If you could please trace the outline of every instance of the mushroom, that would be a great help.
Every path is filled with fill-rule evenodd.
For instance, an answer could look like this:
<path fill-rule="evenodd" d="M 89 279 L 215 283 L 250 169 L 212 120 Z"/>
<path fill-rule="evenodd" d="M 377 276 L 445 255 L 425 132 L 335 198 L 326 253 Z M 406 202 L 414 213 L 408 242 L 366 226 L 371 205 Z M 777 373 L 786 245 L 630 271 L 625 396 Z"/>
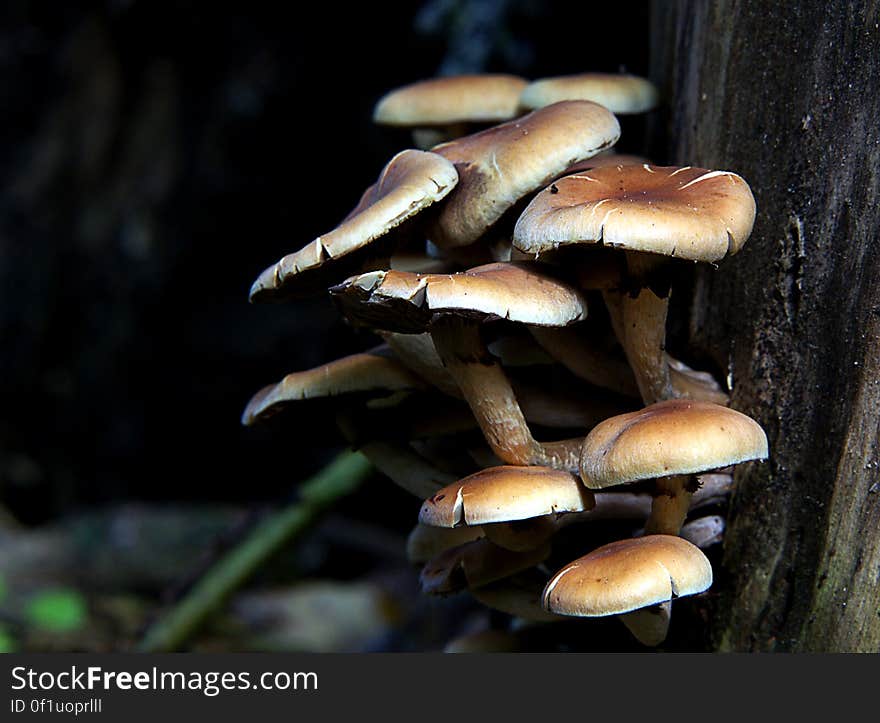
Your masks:
<path fill-rule="evenodd" d="M 523 89 L 520 98 L 520 105 L 527 109 L 537 109 L 559 101 L 588 100 L 600 104 L 616 114 L 641 113 L 652 109 L 657 105 L 659 97 L 655 86 L 647 79 L 627 74 L 583 73 L 535 80 Z"/>
<path fill-rule="evenodd" d="M 250 289 L 250 301 L 273 300 L 286 297 L 301 296 L 324 290 L 331 283 L 350 274 L 386 266 L 395 240 L 391 232 L 433 204 L 447 196 L 458 182 L 457 172 L 450 162 L 436 154 L 414 150 L 404 150 L 394 156 L 383 169 L 377 182 L 365 191 L 358 204 L 336 228 L 311 242 L 297 252 L 287 255 L 260 274 Z"/>
<path fill-rule="evenodd" d="M 584 440 L 581 462 L 581 477 L 588 488 L 595 490 L 650 479 L 655 479 L 656 488 L 651 514 L 645 528 L 647 534 L 678 534 L 687 513 L 691 495 L 697 487 L 695 474 L 725 467 L 750 460 L 765 459 L 768 455 L 767 437 L 760 425 L 745 414 L 717 404 L 697 401 L 671 400 L 654 404 L 638 411 L 612 417 L 593 428 Z"/>
<path fill-rule="evenodd" d="M 576 512 L 592 509 L 595 504 L 593 493 L 584 487 L 575 475 L 564 471 L 534 466 L 522 467 L 506 465 L 482 470 L 443 488 L 423 503 L 419 515 L 420 523 L 441 527 L 471 526 L 525 519 L 563 512 Z"/>
<path fill-rule="evenodd" d="M 380 125 L 412 129 L 417 145 L 426 148 L 469 132 L 476 125 L 496 123 L 509 120 L 519 115 L 519 96 L 528 81 L 513 75 L 501 74 L 472 74 L 441 77 L 419 81 L 390 91 L 377 102 L 373 115 L 374 122 Z"/>
<path fill-rule="evenodd" d="M 436 214 L 432 214 L 427 228 L 429 239 L 440 248 L 447 249 L 471 245 L 480 239 L 508 211 L 529 194 L 543 187 L 573 163 L 589 158 L 615 143 L 621 130 L 613 114 L 601 106 L 587 101 L 570 101 L 551 105 L 514 120 L 433 148 L 434 152 L 453 162 L 459 175 L 459 184 Z"/>
<path fill-rule="evenodd" d="M 378 347 L 373 350 L 344 357 L 308 370 L 288 374 L 278 383 L 266 386 L 256 393 L 247 404 L 242 416 L 242 424 L 250 426 L 271 416 L 293 402 L 358 394 L 370 394 L 374 396 L 387 396 L 397 392 L 424 389 L 425 385 L 418 377 L 393 357 L 386 347 Z"/>
<path fill-rule="evenodd" d="M 609 311 L 646 404 L 679 396 L 673 387 L 665 351 L 665 328 L 670 281 L 664 261 L 672 258 L 713 263 L 740 250 L 750 234 L 755 216 L 755 201 L 744 179 L 730 171 L 716 171 L 687 167 L 609 166 L 562 178 L 537 195 L 521 215 L 514 230 L 514 247 L 533 256 L 564 246 L 576 244 L 601 244 L 625 250 L 629 277 L 622 293 L 604 292 Z"/>
<path fill-rule="evenodd" d="M 647 535 L 642 537 L 617 541 L 600 547 L 574 561 L 552 576 L 544 589 L 542 602 L 545 610 L 562 615 L 592 617 L 619 615 L 670 602 L 676 598 L 697 594 L 710 588 L 713 576 L 710 563 L 700 549 L 680 537 L 667 535 Z"/>
<path fill-rule="evenodd" d="M 506 463 L 516 465 L 541 464 L 576 471 L 580 440 L 571 440 L 542 444 L 533 438 L 509 381 L 502 368 L 487 351 L 480 335 L 480 320 L 505 319 L 534 325 L 563 326 L 583 319 L 586 314 L 585 300 L 573 287 L 549 275 L 547 271 L 532 263 L 489 264 L 452 275 L 423 275 L 378 271 L 351 278 L 330 291 L 347 317 L 356 322 L 393 331 L 419 333 L 429 327 L 436 349 L 469 405 L 493 452 Z"/>
<path fill-rule="evenodd" d="M 480 525 L 489 539 L 508 550 L 521 551 L 532 549 L 544 543 L 556 530 L 553 520 L 559 513 L 584 511 L 594 508 L 595 502 L 592 493 L 584 487 L 576 476 L 568 472 L 542 467 L 501 466 L 482 470 L 442 488 L 424 502 L 419 514 L 419 521 L 424 524 L 447 528 Z M 506 524 L 526 520 L 525 526 Z"/>

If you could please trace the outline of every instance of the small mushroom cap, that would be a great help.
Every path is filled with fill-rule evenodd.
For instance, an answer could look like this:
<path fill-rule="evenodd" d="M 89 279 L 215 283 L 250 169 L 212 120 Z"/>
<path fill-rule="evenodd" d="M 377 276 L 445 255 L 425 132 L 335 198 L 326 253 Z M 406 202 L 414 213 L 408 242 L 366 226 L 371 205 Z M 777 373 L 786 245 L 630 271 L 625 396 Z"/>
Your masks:
<path fill-rule="evenodd" d="M 391 91 L 379 100 L 374 110 L 373 119 L 377 124 L 402 127 L 420 127 L 444 125 L 465 122 L 483 123 L 505 121 L 515 117 L 519 112 L 519 97 L 528 82 L 517 76 L 500 74 L 450 76 L 419 81 Z"/>
<path fill-rule="evenodd" d="M 433 151 L 454 163 L 459 175 L 459 184 L 429 223 L 428 234 L 431 241 L 442 248 L 453 248 L 474 243 L 518 201 L 534 191 L 543 187 L 573 163 L 591 157 L 615 142 L 621 133 L 617 119 L 605 107 L 586 101 L 569 101 L 548 106 L 520 118 L 435 147 Z"/>
<path fill-rule="evenodd" d="M 383 349 L 343 357 L 312 369 L 288 374 L 280 382 L 265 387 L 255 394 L 248 403 L 242 416 L 242 424 L 249 425 L 267 418 L 293 402 L 359 393 L 374 393 L 389 394 L 400 391 L 423 389 L 427 385 Z"/>
<path fill-rule="evenodd" d="M 449 594 L 482 586 L 510 576 L 541 563 L 549 556 L 550 550 L 548 544 L 532 550 L 517 552 L 506 550 L 497 546 L 484 538 L 445 551 L 430 560 L 421 571 L 420 580 L 422 591 L 428 594 Z"/>
<path fill-rule="evenodd" d="M 576 560 L 554 575 L 543 590 L 543 605 L 545 609 L 561 615 L 597 617 L 624 613 L 702 592 L 712 585 L 712 570 L 709 561 L 697 547 L 682 538 L 668 535 L 649 535 L 607 544 Z"/>
<path fill-rule="evenodd" d="M 420 523 L 441 527 L 467 526 L 526 519 L 563 512 L 577 512 L 592 509 L 595 503 L 592 493 L 571 473 L 539 466 L 500 466 L 480 471 L 444 487 L 423 503 L 419 516 Z"/>
<path fill-rule="evenodd" d="M 394 156 L 384 168 L 376 184 L 368 188 L 358 204 L 334 230 L 316 239 L 298 251 L 284 257 L 274 265 L 262 272 L 251 288 L 250 297 L 252 301 L 260 301 L 312 292 L 316 288 L 326 287 L 341 276 L 334 263 L 359 252 L 429 206 L 443 198 L 452 190 L 458 181 L 457 172 L 451 163 L 437 154 L 414 150 L 404 150 Z"/>
<path fill-rule="evenodd" d="M 564 100 L 588 100 L 600 104 L 616 114 L 641 113 L 656 107 L 659 98 L 657 90 L 649 80 L 637 76 L 624 74 L 583 73 L 536 80 L 527 85 L 520 96 L 520 104 L 526 109 L 535 109 Z"/>
<path fill-rule="evenodd" d="M 599 489 L 646 479 L 704 472 L 755 459 L 765 459 L 768 455 L 767 437 L 760 425 L 745 414 L 714 403 L 692 400 L 672 400 L 656 403 L 638 411 L 611 417 L 593 428 L 584 440 L 581 461 L 581 477 L 590 489 Z"/>
<path fill-rule="evenodd" d="M 565 245 L 601 243 L 631 251 L 642 251 L 695 261 L 715 262 L 740 250 L 751 232 L 755 217 L 755 202 L 748 184 L 736 173 L 687 167 L 661 167 L 644 164 L 640 166 L 607 166 L 561 178 L 535 196 L 516 223 L 513 242 L 515 247 L 528 254 L 539 254 Z"/>
<path fill-rule="evenodd" d="M 454 274 L 441 275 L 388 271 L 375 271 L 351 278 L 329 290 L 346 316 L 352 321 L 376 328 L 405 333 L 417 333 L 425 330 L 435 314 L 450 314 L 483 320 L 501 319 L 541 326 L 565 326 L 584 319 L 587 313 L 586 299 L 576 288 L 551 276 L 546 268 L 532 262 L 510 262 L 489 264 Z"/>

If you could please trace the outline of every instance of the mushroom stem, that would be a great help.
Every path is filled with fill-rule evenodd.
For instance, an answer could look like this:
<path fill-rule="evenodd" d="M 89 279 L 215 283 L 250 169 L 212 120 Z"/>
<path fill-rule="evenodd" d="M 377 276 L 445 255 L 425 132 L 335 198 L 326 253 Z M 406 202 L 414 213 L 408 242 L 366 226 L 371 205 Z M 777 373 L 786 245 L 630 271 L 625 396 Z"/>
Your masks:
<path fill-rule="evenodd" d="M 656 276 L 664 261 L 642 253 L 627 253 L 627 262 L 631 283 L 642 288 L 627 294 L 617 290 L 603 289 L 603 297 L 615 333 L 626 354 L 645 404 L 676 398 L 698 399 L 726 405 L 729 399 L 709 374 L 692 370 L 680 361 L 672 359 L 665 351 L 666 323 L 669 295 L 659 296 L 646 285 L 652 275 Z"/>
<path fill-rule="evenodd" d="M 693 493 L 697 488 L 697 483 L 695 478 L 689 475 L 673 475 L 655 480 L 655 495 L 652 502 L 651 514 L 645 526 L 645 535 L 658 534 L 678 535 L 687 515 Z"/>
<path fill-rule="evenodd" d="M 533 437 L 505 372 L 487 350 L 481 338 L 478 323 L 452 316 L 440 318 L 434 322 L 431 332 L 437 351 L 471 409 L 492 451 L 505 463 L 515 465 L 541 465 L 574 472 L 578 471 L 581 440 L 576 439 L 544 444 L 537 442 Z"/>
<path fill-rule="evenodd" d="M 641 289 L 635 297 L 618 290 L 603 289 L 603 297 L 614 332 L 627 357 L 641 397 L 646 405 L 677 396 L 670 388 L 671 380 L 665 349 L 665 332 L 668 298 L 657 297 L 650 289 Z M 630 254 L 627 258 L 634 258 L 635 254 Z"/>
<path fill-rule="evenodd" d="M 665 332 L 668 303 L 668 297 L 658 297 L 650 288 L 643 288 L 636 295 L 624 294 L 621 301 L 622 322 L 625 338 L 623 345 L 634 374 L 644 403 L 649 404 L 674 398 L 675 394 L 671 383 L 669 369 L 665 354 Z"/>
<path fill-rule="evenodd" d="M 671 617 L 671 602 L 667 601 L 663 603 L 638 610 L 618 616 L 619 620 L 623 623 L 634 637 L 642 644 L 649 647 L 654 647 L 660 644 L 666 639 Z"/>
<path fill-rule="evenodd" d="M 527 465 L 539 454 L 539 445 L 533 438 L 505 373 L 484 346 L 477 323 L 453 317 L 438 319 L 432 328 L 432 335 L 437 351 L 471 408 L 488 444 L 499 458 L 508 464 Z"/>
<path fill-rule="evenodd" d="M 581 449 L 583 442 L 583 438 L 575 438 L 540 444 L 540 456 L 529 464 L 547 466 L 572 472 L 578 474 Z"/>

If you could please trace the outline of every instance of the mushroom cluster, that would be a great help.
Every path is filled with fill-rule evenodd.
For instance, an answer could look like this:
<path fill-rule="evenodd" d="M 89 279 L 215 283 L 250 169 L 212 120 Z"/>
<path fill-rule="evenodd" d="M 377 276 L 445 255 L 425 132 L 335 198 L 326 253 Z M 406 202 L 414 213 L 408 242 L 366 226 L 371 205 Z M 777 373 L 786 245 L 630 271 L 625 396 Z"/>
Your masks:
<path fill-rule="evenodd" d="M 375 122 L 412 129 L 422 150 L 405 149 L 393 157 L 340 225 L 266 269 L 251 287 L 251 301 L 294 299 L 328 291 L 349 323 L 375 331 L 378 347 L 287 377 L 255 394 L 242 418 L 249 425 L 303 399 L 317 400 L 333 408 L 343 437 L 397 484 L 423 501 L 406 553 L 421 569 L 422 590 L 430 595 L 467 591 L 488 607 L 528 621 L 560 620 L 560 616 L 618 616 L 640 642 L 658 646 L 666 637 L 673 599 L 705 591 L 712 583 L 712 567 L 701 549 L 719 540 L 723 518 L 688 514 L 718 506 L 732 489 L 731 466 L 768 457 L 766 434 L 753 419 L 728 407 L 728 396 L 711 374 L 693 369 L 666 352 L 666 321 L 673 282 L 689 261 L 715 264 L 742 248 L 754 224 L 755 202 L 746 181 L 731 171 L 653 165 L 645 159 L 613 152 L 621 131 L 616 114 L 648 111 L 657 103 L 657 91 L 644 78 L 584 74 L 529 82 L 509 75 L 464 76 L 423 81 L 389 93 L 375 106 Z M 571 546 L 587 553 L 571 562 Z"/>

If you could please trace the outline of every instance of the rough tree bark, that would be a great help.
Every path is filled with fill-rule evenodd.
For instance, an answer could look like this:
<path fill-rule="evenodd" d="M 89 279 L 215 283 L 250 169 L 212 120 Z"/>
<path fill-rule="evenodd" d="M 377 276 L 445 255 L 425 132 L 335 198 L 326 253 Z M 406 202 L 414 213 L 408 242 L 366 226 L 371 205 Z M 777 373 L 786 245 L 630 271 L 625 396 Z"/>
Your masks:
<path fill-rule="evenodd" d="M 752 237 L 741 254 L 696 278 L 689 341 L 730 372 L 733 383 L 732 405 L 758 418 L 769 434 L 770 462 L 743 466 L 738 476 L 724 551 L 720 602 L 715 617 L 715 644 L 720 651 L 878 651 L 880 647 L 880 455 L 878 444 L 880 397 L 880 30 L 880 5 L 876 1 L 785 3 L 770 0 L 654 2 L 652 62 L 654 78 L 666 91 L 665 148 L 655 148 L 657 160 L 737 171 L 751 183 L 759 212 Z"/>

